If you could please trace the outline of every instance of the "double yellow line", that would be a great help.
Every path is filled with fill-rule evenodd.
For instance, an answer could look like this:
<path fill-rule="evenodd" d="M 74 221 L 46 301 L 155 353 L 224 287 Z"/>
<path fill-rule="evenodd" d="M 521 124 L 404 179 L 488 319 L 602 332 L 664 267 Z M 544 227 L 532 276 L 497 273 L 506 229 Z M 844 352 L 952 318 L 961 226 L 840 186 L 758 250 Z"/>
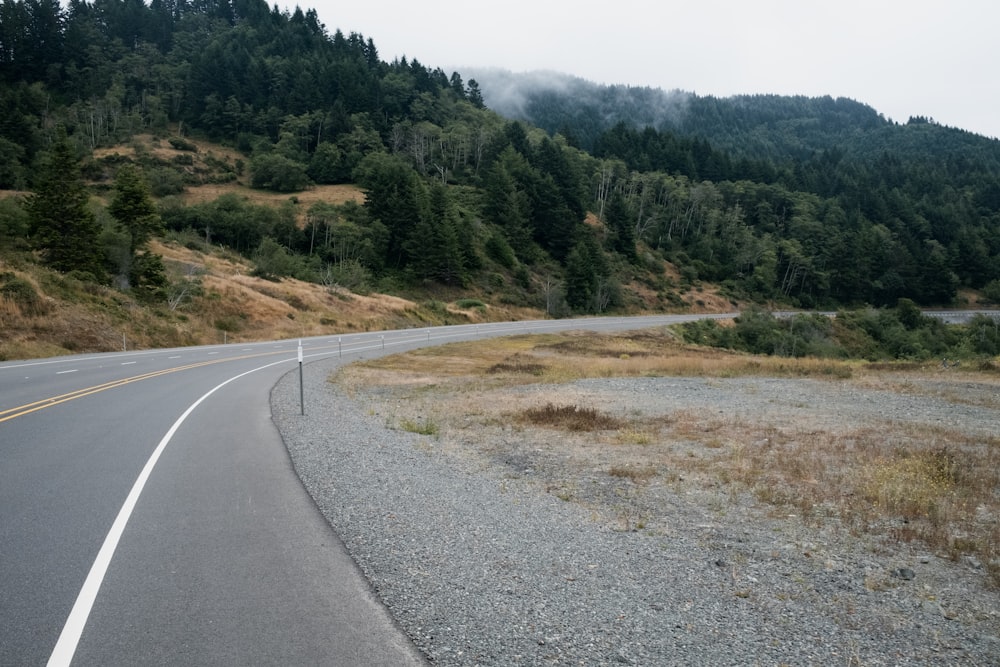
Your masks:
<path fill-rule="evenodd" d="M 140 381 L 178 372 L 215 364 L 258 357 L 282 354 L 287 354 L 287 351 L 273 351 L 263 353 L 253 354 L 209 360 L 161 370 L 112 381 L 102 384 L 84 388 L 56 396 L 0 411 L 0 423 L 67 402 Z"/>

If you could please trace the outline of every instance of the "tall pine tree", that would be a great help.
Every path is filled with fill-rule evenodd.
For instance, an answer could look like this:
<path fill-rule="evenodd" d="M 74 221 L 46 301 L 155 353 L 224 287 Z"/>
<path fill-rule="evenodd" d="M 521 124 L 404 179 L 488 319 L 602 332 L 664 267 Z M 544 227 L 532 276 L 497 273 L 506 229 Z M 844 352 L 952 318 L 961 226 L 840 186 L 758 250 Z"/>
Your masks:
<path fill-rule="evenodd" d="M 163 225 L 150 196 L 148 185 L 141 173 L 131 165 L 124 165 L 118 172 L 115 182 L 116 193 L 107 210 L 129 238 L 129 252 L 127 272 L 128 282 L 137 295 L 146 300 L 157 300 L 168 283 L 161 257 L 148 249 L 149 241 L 153 234 L 161 232 Z"/>
<path fill-rule="evenodd" d="M 102 250 L 98 240 L 100 229 L 93 212 L 87 207 L 89 196 L 79 172 L 78 163 L 70 143 L 64 132 L 60 132 L 59 137 L 41 166 L 37 176 L 33 194 L 28 198 L 27 205 L 33 242 L 46 264 L 61 272 L 76 271 L 91 275 L 96 281 L 104 278 Z"/>
<path fill-rule="evenodd" d="M 162 222 L 151 199 L 148 185 L 140 172 L 133 165 L 124 165 L 118 171 L 115 182 L 116 193 L 109 207 L 108 211 L 130 238 L 130 251 L 133 256 L 138 252 L 145 249 L 152 235 L 161 232 L 163 228 Z"/>

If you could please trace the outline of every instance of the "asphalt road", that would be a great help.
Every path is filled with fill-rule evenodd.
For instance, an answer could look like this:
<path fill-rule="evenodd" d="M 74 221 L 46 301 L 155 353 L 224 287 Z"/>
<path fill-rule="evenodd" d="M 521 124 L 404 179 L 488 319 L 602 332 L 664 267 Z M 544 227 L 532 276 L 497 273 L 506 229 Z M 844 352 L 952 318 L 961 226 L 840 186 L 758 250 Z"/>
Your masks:
<path fill-rule="evenodd" d="M 0 364 L 0 665 L 248 665 L 420 665 L 424 660 L 391 619 L 299 482 L 269 413 L 269 393 L 283 373 L 299 371 L 299 341 L 288 341 L 90 355 Z M 573 320 L 473 325 L 312 338 L 301 341 L 304 373 L 312 360 L 331 356 L 351 360 L 462 339 L 575 328 L 615 330 L 678 322 L 695 316 L 666 316 L 646 318 Z"/>

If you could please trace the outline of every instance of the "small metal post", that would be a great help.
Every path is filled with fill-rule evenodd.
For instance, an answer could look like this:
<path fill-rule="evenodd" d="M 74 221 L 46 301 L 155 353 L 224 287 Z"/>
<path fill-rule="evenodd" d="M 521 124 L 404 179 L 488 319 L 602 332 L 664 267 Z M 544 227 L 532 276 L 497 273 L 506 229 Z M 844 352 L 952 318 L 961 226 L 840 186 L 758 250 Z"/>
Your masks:
<path fill-rule="evenodd" d="M 338 337 L 338 356 L 342 358 L 342 338 Z"/>
<path fill-rule="evenodd" d="M 380 335 L 381 343 L 381 347 L 383 351 L 385 348 L 384 335 Z"/>
<path fill-rule="evenodd" d="M 305 415 L 304 406 L 304 390 L 303 367 L 303 350 L 301 341 L 300 339 L 297 351 L 298 356 L 300 387 L 300 414 L 304 416 Z"/>

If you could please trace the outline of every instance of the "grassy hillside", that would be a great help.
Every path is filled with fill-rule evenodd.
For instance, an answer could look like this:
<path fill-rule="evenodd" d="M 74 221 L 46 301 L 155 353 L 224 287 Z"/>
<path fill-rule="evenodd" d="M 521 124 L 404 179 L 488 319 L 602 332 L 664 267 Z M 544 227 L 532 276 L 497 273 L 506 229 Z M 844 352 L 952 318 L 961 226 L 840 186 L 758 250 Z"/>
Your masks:
<path fill-rule="evenodd" d="M 362 295 L 292 279 L 274 282 L 251 276 L 252 263 L 222 251 L 207 253 L 172 240 L 158 240 L 151 248 L 163 257 L 172 282 L 179 287 L 169 302 L 153 306 L 142 304 L 126 294 L 60 274 L 23 259 L 9 256 L 0 260 L 0 359 L 34 358 L 69 353 L 206 344 L 284 338 L 396 328 L 541 317 L 540 311 L 473 303 L 456 294 L 439 295 L 450 302 L 429 298 L 420 301 L 380 294 Z"/>
<path fill-rule="evenodd" d="M 544 305 L 518 305 L 502 288 L 478 283 L 463 289 L 436 286 L 397 295 L 373 293 L 357 294 L 341 287 L 304 282 L 291 278 L 274 281 L 252 276 L 255 266 L 248 259 L 190 234 L 171 233 L 153 242 L 150 250 L 163 257 L 171 287 L 167 302 L 147 305 L 126 293 L 55 272 L 37 263 L 33 254 L 24 249 L 0 248 L 0 359 L 32 358 L 70 353 L 220 343 L 447 324 L 545 318 Z M 96 150 L 87 171 L 95 205 L 106 205 L 112 194 L 114 167 L 125 160 L 145 160 L 154 179 L 172 173 L 184 182 L 183 192 L 159 198 L 159 205 L 171 198 L 186 206 L 213 201 L 227 194 L 257 204 L 278 207 L 293 199 L 301 212 L 317 200 L 331 204 L 364 201 L 364 192 L 352 185 L 320 185 L 292 195 L 251 189 L 239 170 L 240 154 L 219 144 L 185 139 L 185 150 L 150 135 L 141 135 L 124 145 Z M 676 311 L 723 311 L 733 307 L 709 285 L 690 285 L 675 296 Z M 631 313 L 662 309 L 659 295 L 639 282 L 627 286 Z M 1 197 L 20 197 L 29 193 L 3 190 Z M 676 271 L 669 279 L 681 283 Z"/>

